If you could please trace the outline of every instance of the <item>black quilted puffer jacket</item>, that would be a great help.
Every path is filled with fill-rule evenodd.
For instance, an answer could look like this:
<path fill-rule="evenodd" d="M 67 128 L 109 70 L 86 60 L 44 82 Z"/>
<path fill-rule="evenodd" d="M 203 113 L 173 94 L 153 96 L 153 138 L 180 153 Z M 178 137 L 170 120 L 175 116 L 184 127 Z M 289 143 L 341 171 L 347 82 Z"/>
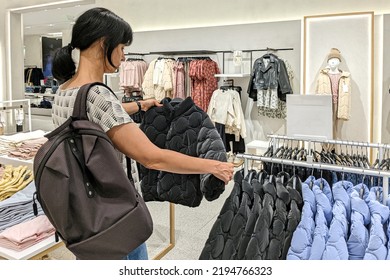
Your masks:
<path fill-rule="evenodd" d="M 226 200 L 210 232 L 199 259 L 204 260 L 227 260 L 231 259 L 262 260 L 274 260 L 285 259 L 291 242 L 292 235 L 301 219 L 300 212 L 303 204 L 301 187 L 301 183 L 297 175 L 290 178 L 286 172 L 280 172 L 277 176 L 269 175 L 264 170 L 255 175 L 253 170 L 249 170 L 247 176 L 243 177 L 243 169 L 234 174 L 234 186 L 230 195 Z"/>
<path fill-rule="evenodd" d="M 241 202 L 241 197 L 243 192 L 242 188 L 242 184 L 244 177 L 244 171 L 243 169 L 234 173 L 234 185 L 232 190 L 229 196 L 225 201 L 223 206 L 210 232 L 203 249 L 199 258 L 201 260 L 219 260 L 223 259 L 223 253 L 225 250 L 225 245 L 228 239 L 230 230 L 232 226 L 232 221 L 239 211 Z"/>
<path fill-rule="evenodd" d="M 144 119 L 140 126 L 150 140 L 159 147 L 179 152 L 190 156 L 209 159 L 213 159 L 225 162 L 227 161 L 226 152 L 224 145 L 220 136 L 207 114 L 194 104 L 193 100 L 189 97 L 184 100 L 178 99 L 172 100 L 168 98 L 162 100 L 163 107 L 154 107 L 148 110 L 145 114 Z M 145 201 L 166 201 L 191 207 L 199 206 L 203 197 L 210 201 L 218 198 L 225 188 L 225 183 L 209 173 L 200 175 L 195 174 L 185 175 L 153 170 L 150 170 L 141 165 L 140 170 L 141 189 Z"/>

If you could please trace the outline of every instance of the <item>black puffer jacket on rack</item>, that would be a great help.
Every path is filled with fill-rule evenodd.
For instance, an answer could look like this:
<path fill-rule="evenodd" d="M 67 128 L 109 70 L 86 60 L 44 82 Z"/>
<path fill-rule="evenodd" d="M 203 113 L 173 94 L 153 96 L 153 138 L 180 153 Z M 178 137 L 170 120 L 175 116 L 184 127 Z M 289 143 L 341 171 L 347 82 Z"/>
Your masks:
<path fill-rule="evenodd" d="M 291 244 L 292 236 L 299 223 L 301 219 L 301 213 L 303 205 L 302 190 L 302 184 L 300 178 L 296 176 L 291 177 L 286 186 L 286 187 L 289 192 L 290 199 L 290 203 L 288 209 L 287 221 L 285 238 L 283 248 L 281 259 L 285 261 L 289 249 Z"/>
<path fill-rule="evenodd" d="M 146 134 L 151 141 L 156 143 L 159 147 L 168 149 L 182 153 L 191 156 L 222 161 L 226 162 L 227 160 L 225 147 L 219 134 L 207 114 L 194 104 L 191 98 L 171 100 L 167 98 L 162 100 L 163 107 L 154 107 L 147 111 L 144 117 L 144 121 L 140 127 Z M 145 201 L 166 201 L 191 207 L 199 206 L 203 197 L 210 201 L 218 198 L 225 188 L 225 183 L 209 173 L 200 175 L 195 174 L 185 175 L 166 172 L 157 172 L 157 181 L 156 178 L 156 171 L 143 168 L 140 168 L 141 188 Z"/>
<path fill-rule="evenodd" d="M 243 169 L 234 174 L 234 185 L 232 190 L 229 196 L 225 201 L 223 206 L 210 232 L 207 240 L 199 258 L 201 260 L 221 260 L 224 249 L 225 244 L 230 230 L 233 218 L 239 209 L 240 203 L 240 199 L 242 192 L 242 183 L 244 176 Z"/>
<path fill-rule="evenodd" d="M 243 234 L 242 234 L 238 244 L 238 248 L 236 253 L 233 257 L 233 259 L 243 260 L 245 257 L 245 253 L 247 249 L 248 244 L 254 231 L 255 225 L 260 213 L 262 210 L 262 202 L 264 195 L 263 184 L 267 174 L 265 171 L 261 171 L 255 178 L 253 178 L 251 183 L 253 190 L 253 198 L 254 196 L 252 207 L 249 214 L 245 227 Z"/>
<path fill-rule="evenodd" d="M 274 214 L 274 208 L 276 196 L 277 194 L 275 186 L 275 176 L 271 175 L 265 181 L 263 185 L 263 189 L 265 194 L 262 203 L 262 209 L 256 222 L 254 230 L 251 238 L 248 244 L 247 249 L 245 255 L 245 259 L 250 260 L 262 260 L 266 259 L 267 250 L 269 246 L 270 240 L 270 229 L 272 221 Z"/>
<path fill-rule="evenodd" d="M 285 229 L 286 222 L 287 218 L 287 206 L 290 202 L 290 198 L 288 190 L 285 186 L 290 178 L 289 174 L 285 172 L 280 172 L 277 176 L 275 184 L 276 188 L 277 196 L 276 195 L 274 214 L 270 230 L 270 242 L 269 247 L 267 251 L 266 259 L 271 260 L 276 260 L 281 259 L 282 252 L 286 234 Z"/>
<path fill-rule="evenodd" d="M 251 185 L 252 178 L 256 177 L 257 173 L 253 170 L 251 170 L 242 182 L 242 192 L 240 204 L 238 211 L 233 218 L 232 221 L 228 236 L 227 237 L 222 255 L 222 259 L 225 260 L 233 259 L 237 254 L 239 242 L 244 232 L 250 211 L 252 207 L 254 191 Z"/>

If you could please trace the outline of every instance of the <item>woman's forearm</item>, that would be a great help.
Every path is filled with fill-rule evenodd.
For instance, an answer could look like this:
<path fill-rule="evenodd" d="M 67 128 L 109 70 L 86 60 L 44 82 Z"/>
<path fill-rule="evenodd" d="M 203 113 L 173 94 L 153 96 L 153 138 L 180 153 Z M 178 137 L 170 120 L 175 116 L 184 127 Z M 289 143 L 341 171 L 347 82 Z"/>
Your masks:
<path fill-rule="evenodd" d="M 180 174 L 199 174 L 214 173 L 216 172 L 220 163 L 213 160 L 203 159 L 193 157 L 169 150 L 165 149 L 161 149 L 152 156 L 151 163 L 147 162 L 146 165 L 150 169 L 165 171 Z"/>
<path fill-rule="evenodd" d="M 130 102 L 126 103 L 122 103 L 122 106 L 129 115 L 130 113 L 130 115 L 138 112 L 139 110 L 138 106 L 136 102 Z"/>
<path fill-rule="evenodd" d="M 138 127 L 134 123 L 129 123 L 111 128 L 107 133 L 110 138 L 118 150 L 135 160 L 149 169 L 159 170 L 181 174 L 204 174 L 211 173 L 226 183 L 231 179 L 233 171 L 233 164 L 214 160 L 204 159 L 188 156 L 180 153 L 165 149 L 161 149 L 154 145 Z"/>
<path fill-rule="evenodd" d="M 126 112 L 131 115 L 132 114 L 136 113 L 140 110 L 145 111 L 149 110 L 151 107 L 156 106 L 163 106 L 157 100 L 153 99 L 148 99 L 146 100 L 140 100 L 138 101 L 141 107 L 140 109 L 137 103 L 137 102 L 122 103 L 122 105 Z"/>

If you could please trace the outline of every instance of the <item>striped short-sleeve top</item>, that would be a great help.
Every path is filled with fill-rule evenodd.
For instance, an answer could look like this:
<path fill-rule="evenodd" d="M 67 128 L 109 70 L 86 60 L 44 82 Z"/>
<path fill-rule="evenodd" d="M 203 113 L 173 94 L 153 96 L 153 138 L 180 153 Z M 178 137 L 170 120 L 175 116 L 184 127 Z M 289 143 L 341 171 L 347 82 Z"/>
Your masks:
<path fill-rule="evenodd" d="M 105 132 L 111 129 L 112 127 L 126 123 L 133 122 L 122 106 L 120 101 L 110 90 L 103 86 L 97 85 L 90 88 L 87 98 L 87 115 L 89 120 L 100 125 Z M 56 93 L 52 107 L 52 117 L 55 128 L 59 126 L 67 120 L 72 114 L 76 96 L 80 88 L 78 87 L 61 90 L 61 86 Z"/>

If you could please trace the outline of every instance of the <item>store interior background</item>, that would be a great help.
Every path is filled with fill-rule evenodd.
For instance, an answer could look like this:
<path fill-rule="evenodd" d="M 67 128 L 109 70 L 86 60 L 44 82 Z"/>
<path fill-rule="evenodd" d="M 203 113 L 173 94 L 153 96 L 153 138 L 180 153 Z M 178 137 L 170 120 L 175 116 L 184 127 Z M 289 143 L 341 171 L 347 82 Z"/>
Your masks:
<path fill-rule="evenodd" d="M 293 51 L 281 51 L 276 54 L 287 60 L 291 66 L 294 74 L 293 85 L 294 94 L 302 94 L 303 27 L 302 22 L 304 16 L 374 11 L 375 15 L 374 68 L 374 78 L 373 142 L 390 142 L 390 125 L 387 121 L 390 115 L 384 108 L 388 108 L 389 98 L 390 71 L 385 67 L 390 59 L 390 54 L 385 46 L 389 44 L 390 14 L 390 3 L 386 1 L 375 1 L 371 3 L 357 0 L 348 0 L 336 5 L 329 5 L 322 1 L 260 1 L 246 0 L 238 2 L 230 0 L 226 1 L 198 1 L 193 3 L 189 1 L 106 1 L 102 0 L 62 1 L 57 2 L 32 0 L 26 1 L 15 1 L 5 0 L 0 5 L 0 11 L 5 19 L 0 26 L 5 32 L 0 35 L 1 42 L 0 49 L 0 99 L 7 100 L 24 98 L 23 70 L 25 64 L 38 64 L 41 59 L 39 37 L 48 32 L 62 32 L 62 41 L 64 45 L 70 41 L 72 21 L 83 11 L 94 6 L 107 7 L 128 21 L 135 32 L 133 44 L 126 50 L 130 52 L 143 52 L 206 50 L 233 50 L 273 48 L 293 48 Z M 267 140 L 267 134 L 284 134 L 286 130 L 286 121 L 259 116 L 252 101 L 243 93 L 242 101 L 247 123 L 249 127 L 247 143 L 253 140 Z M 356 124 L 342 135 L 349 140 L 369 141 L 368 134 L 358 130 L 362 123 L 368 126 L 371 116 L 365 116 L 369 110 L 361 110 L 365 106 L 371 106 L 362 98 L 359 107 L 352 113 Z M 241 85 L 245 94 L 249 77 L 234 79 L 235 85 Z M 210 55 L 210 57 L 222 65 L 222 53 Z M 37 125 L 44 128 L 49 125 L 46 119 L 38 119 Z M 225 56 L 225 72 L 229 72 L 229 63 L 231 56 Z M 249 59 L 245 59 L 244 73 L 250 72 Z M 253 52 L 253 61 L 266 52 Z M 150 55 L 143 58 L 149 62 L 156 57 Z M 325 58 L 327 53 L 316 54 Z M 31 63 L 34 58 L 38 59 L 37 63 Z M 33 21 L 30 27 L 25 23 Z M 24 60 L 24 50 L 28 61 Z M 348 49 L 341 52 L 348 53 Z"/>
<path fill-rule="evenodd" d="M 390 1 L 343 0 L 332 4 L 326 1 L 312 0 L 287 1 L 283 0 L 235 0 L 213 1 L 200 0 L 196 1 L 170 0 L 166 1 L 150 0 L 99 0 L 63 1 L 23 0 L 2 0 L 0 6 L 0 36 L 0 100 L 24 99 L 24 65 L 42 65 L 42 59 L 40 37 L 52 33 L 61 32 L 63 45 L 69 44 L 71 33 L 72 21 L 87 8 L 98 6 L 105 7 L 113 11 L 130 23 L 135 33 L 133 43 L 126 51 L 146 53 L 151 52 L 205 50 L 236 50 L 274 48 L 293 48 L 293 51 L 281 51 L 276 54 L 287 60 L 293 69 L 294 77 L 292 83 L 294 94 L 302 94 L 303 66 L 303 17 L 308 16 L 372 11 L 375 15 L 374 54 L 373 128 L 372 142 L 390 143 L 390 67 L 390 27 Z M 285 134 L 287 121 L 258 116 L 252 100 L 248 99 L 246 93 L 249 77 L 234 78 L 234 83 L 243 88 L 242 103 L 248 128 L 248 136 L 245 140 L 246 144 L 254 140 L 267 140 L 267 134 Z M 365 115 L 368 110 L 361 109 L 370 107 L 362 96 L 355 96 L 352 92 L 352 98 L 359 99 L 359 112 L 352 112 L 356 125 L 349 131 L 344 140 L 369 141 L 368 134 L 359 130 L 359 125 L 368 124 L 371 116 Z M 50 130 L 52 125 L 49 117 L 33 116 L 33 128 Z M 204 219 L 199 214 L 209 215 L 206 219 L 211 221 L 219 211 L 212 213 L 207 209 L 200 212 L 190 220 L 203 225 Z M 207 55 L 218 62 L 222 71 L 222 53 Z M 231 56 L 227 55 L 225 59 L 225 72 L 231 72 Z M 252 70 L 247 54 L 244 65 L 244 73 L 248 73 Z M 180 208 L 177 213 L 187 219 L 187 209 Z M 266 52 L 253 52 L 253 61 L 264 54 Z M 158 56 L 147 55 L 143 58 L 149 62 Z M 201 228 L 206 236 L 210 227 Z M 321 58 L 325 59 L 327 53 L 320 53 Z M 161 222 L 167 229 L 165 217 Z M 158 237 L 166 235 L 164 231 Z M 167 216 L 163 209 L 161 214 Z M 349 52 L 344 48 L 343 53 Z"/>

